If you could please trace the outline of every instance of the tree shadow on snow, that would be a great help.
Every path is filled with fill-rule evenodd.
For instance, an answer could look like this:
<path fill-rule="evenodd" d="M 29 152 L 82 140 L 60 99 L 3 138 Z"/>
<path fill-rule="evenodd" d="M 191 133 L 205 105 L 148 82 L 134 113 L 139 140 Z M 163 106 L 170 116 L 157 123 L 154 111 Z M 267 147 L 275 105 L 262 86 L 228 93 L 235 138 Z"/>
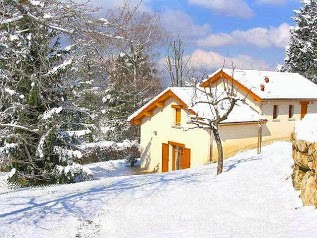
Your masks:
<path fill-rule="evenodd" d="M 255 161 L 262 160 L 262 159 L 261 155 L 255 155 L 253 156 L 248 157 L 241 159 L 234 159 L 226 160 L 224 163 L 223 172 L 227 172 L 236 168 L 237 168 L 237 166 L 243 163 L 246 163 Z"/>
<path fill-rule="evenodd" d="M 42 191 L 35 189 L 34 194 L 31 187 L 29 190 L 30 195 L 24 196 L 19 196 L 19 191 L 4 195 L 6 199 L 2 199 L 1 204 L 12 211 L 4 212 L 0 212 L 0 218 L 2 225 L 19 222 L 20 221 L 24 223 L 27 217 L 27 222 L 44 229 L 41 225 L 42 219 L 51 219 L 50 214 L 59 215 L 56 217 L 77 217 L 80 219 L 84 219 L 96 216 L 98 212 L 101 212 L 114 202 L 124 205 L 132 206 L 137 199 L 155 196 L 161 191 L 164 191 L 170 185 L 169 189 L 178 188 L 176 189 L 188 188 L 188 186 L 195 186 L 195 184 L 204 182 L 208 178 L 213 178 L 216 174 L 216 166 L 210 165 L 213 167 L 207 166 L 199 169 L 185 170 L 168 173 L 141 175 L 116 178 L 112 180 L 108 179 L 99 180 L 97 184 L 93 181 L 80 183 L 73 185 L 78 187 L 79 192 L 73 189 L 65 195 L 59 187 L 60 186 L 52 187 L 52 190 L 44 188 Z M 253 156 L 236 160 L 232 159 L 225 161 L 224 168 L 224 173 L 234 169 L 240 164 L 262 159 L 261 156 Z M 84 184 L 88 186 L 91 182 L 93 187 L 80 192 L 80 184 Z M 61 193 L 61 195 L 52 199 L 49 196 L 50 193 L 53 197 L 55 193 Z M 24 194 L 28 191 L 24 190 L 20 193 Z"/>
<path fill-rule="evenodd" d="M 42 229 L 48 229 L 40 226 L 43 218 L 51 219 L 50 214 L 59 215 L 56 217 L 78 217 L 79 219 L 94 216 L 109 204 L 117 199 L 126 205 L 133 204 L 136 199 L 151 196 L 173 183 L 178 187 L 187 186 L 191 183 L 199 182 L 195 173 L 166 173 L 168 174 L 145 175 L 131 176 L 113 181 L 109 181 L 105 179 L 95 187 L 79 192 L 74 191 L 56 198 L 50 199 L 48 194 L 60 193 L 59 186 L 53 187 L 53 191 L 45 191 L 35 192 L 36 196 L 32 196 L 32 188 L 30 188 L 30 196 L 19 196 L 19 192 L 12 193 L 13 197 L 7 194 L 6 200 L 2 199 L 2 205 L 6 207 L 13 208 L 8 212 L 0 212 L 0 220 L 2 225 L 21 222 L 25 225 L 25 220 L 30 223 Z M 17 207 L 24 206 L 20 208 Z"/>

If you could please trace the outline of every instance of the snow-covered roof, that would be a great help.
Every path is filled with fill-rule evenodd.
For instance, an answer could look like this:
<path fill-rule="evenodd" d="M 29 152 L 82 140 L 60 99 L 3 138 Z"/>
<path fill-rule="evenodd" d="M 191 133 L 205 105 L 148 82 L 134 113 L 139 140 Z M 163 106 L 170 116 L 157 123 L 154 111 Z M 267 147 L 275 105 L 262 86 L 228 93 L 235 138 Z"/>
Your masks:
<path fill-rule="evenodd" d="M 268 71 L 248 70 L 244 70 L 236 69 L 234 71 L 231 69 L 226 68 L 218 70 L 211 75 L 204 82 L 209 80 L 218 74 L 221 70 L 228 75 L 234 78 L 238 82 L 262 99 L 317 99 L 317 85 L 310 81 L 304 77 L 297 73 L 280 72 Z M 264 85 L 264 91 L 261 90 L 261 85 Z M 268 82 L 264 82 L 266 77 L 268 78 Z"/>
<path fill-rule="evenodd" d="M 213 114 L 208 104 L 204 103 L 200 103 L 196 104 L 193 102 L 202 101 L 206 101 L 206 95 L 205 93 L 195 89 L 194 87 L 169 87 L 162 92 L 142 107 L 134 113 L 128 118 L 128 121 L 131 121 L 139 115 L 165 95 L 171 92 L 175 95 L 177 99 L 181 100 L 182 103 L 185 104 L 187 109 L 191 110 L 192 114 L 196 114 L 198 117 L 210 119 L 213 118 Z M 226 120 L 222 122 L 223 124 L 228 123 L 255 122 L 261 121 L 265 120 L 265 118 L 245 103 L 239 100 Z M 222 110 L 219 107 L 218 110 Z"/>
<path fill-rule="evenodd" d="M 178 97 L 188 105 L 189 109 L 192 109 L 199 117 L 206 118 L 213 118 L 213 114 L 211 110 L 209 105 L 205 103 L 201 103 L 195 104 L 195 101 L 208 101 L 206 94 L 192 87 L 174 87 L 170 88 Z M 257 122 L 255 121 L 265 120 L 265 118 L 245 103 L 239 100 L 231 112 L 226 120 L 221 123 L 253 122 Z M 222 110 L 219 107 L 218 110 Z"/>
<path fill-rule="evenodd" d="M 161 97 L 168 92 L 170 88 L 166 88 L 166 89 L 161 92 L 161 93 L 156 96 L 151 100 L 144 105 L 128 117 L 127 121 L 131 121 L 135 118 L 143 111 L 147 108 L 155 101 Z"/>

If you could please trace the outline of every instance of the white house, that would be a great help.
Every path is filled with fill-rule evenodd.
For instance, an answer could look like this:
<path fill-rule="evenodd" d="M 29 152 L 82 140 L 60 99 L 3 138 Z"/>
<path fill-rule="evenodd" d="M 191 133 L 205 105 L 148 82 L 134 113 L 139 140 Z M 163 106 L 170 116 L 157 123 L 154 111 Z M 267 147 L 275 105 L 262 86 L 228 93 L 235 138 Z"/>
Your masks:
<path fill-rule="evenodd" d="M 280 139 L 288 139 L 293 130 L 295 121 L 299 120 L 307 114 L 317 113 L 317 85 L 296 73 L 272 72 L 266 71 L 219 69 L 200 84 L 200 87 L 221 88 L 230 86 L 234 87 L 239 97 L 245 99 L 245 103 L 239 102 L 225 121 L 220 124 L 219 129 L 223 145 L 225 157 L 231 156 L 238 151 L 249 148 L 260 147 L 262 142 Z M 171 87 L 166 89 L 129 117 L 128 120 L 133 124 L 139 124 L 141 128 L 141 168 L 153 172 L 163 172 L 192 167 L 217 160 L 217 149 L 211 131 L 205 128 L 193 128 L 193 125 L 188 123 L 190 116 L 194 115 L 205 117 L 211 113 L 207 106 L 193 106 L 193 98 L 198 95 L 194 87 Z"/>

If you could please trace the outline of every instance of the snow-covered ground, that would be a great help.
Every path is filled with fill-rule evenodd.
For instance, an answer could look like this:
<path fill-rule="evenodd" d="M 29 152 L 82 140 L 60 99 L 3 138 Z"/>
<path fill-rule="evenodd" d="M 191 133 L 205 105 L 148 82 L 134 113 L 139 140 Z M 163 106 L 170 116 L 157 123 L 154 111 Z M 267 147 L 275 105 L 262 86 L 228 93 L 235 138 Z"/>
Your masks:
<path fill-rule="evenodd" d="M 241 153 L 224 162 L 224 174 L 216 176 L 216 165 L 213 164 L 194 169 L 161 174 L 135 175 L 105 178 L 97 180 L 74 184 L 39 188 L 31 188 L 0 194 L 0 237 L 218 237 L 258 237 L 283 237 L 287 238 L 316 237 L 317 231 L 317 210 L 312 207 L 303 207 L 297 192 L 293 189 L 290 175 L 292 171 L 291 144 L 287 142 L 278 142 L 263 148 L 263 153 L 259 155 L 253 150 Z"/>
<path fill-rule="evenodd" d="M 92 171 L 94 179 L 100 179 L 108 177 L 114 177 L 132 175 L 132 171 L 130 167 L 129 168 L 129 163 L 126 162 L 126 160 L 113 160 L 115 161 L 110 161 L 95 163 L 85 165 Z M 136 163 L 137 167 L 138 163 Z"/>
<path fill-rule="evenodd" d="M 93 178 L 96 180 L 104 178 L 115 177 L 131 175 L 133 174 L 133 169 L 130 167 L 128 162 L 124 159 L 120 160 L 115 160 L 103 162 L 94 163 L 86 165 L 83 165 L 88 168 L 89 168 L 93 175 Z M 9 173 L 0 172 L 0 194 L 5 193 L 11 192 L 15 191 L 13 187 L 8 185 L 6 181 L 8 177 Z M 139 164 L 138 160 L 135 164 L 137 167 Z"/>

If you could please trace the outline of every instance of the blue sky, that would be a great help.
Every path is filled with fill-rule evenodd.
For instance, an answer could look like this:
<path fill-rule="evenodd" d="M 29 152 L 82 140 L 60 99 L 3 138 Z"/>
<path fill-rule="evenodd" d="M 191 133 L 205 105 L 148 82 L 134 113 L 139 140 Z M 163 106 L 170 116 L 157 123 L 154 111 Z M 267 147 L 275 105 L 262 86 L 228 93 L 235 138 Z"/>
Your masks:
<path fill-rule="evenodd" d="M 217 68 L 222 66 L 224 60 L 229 64 L 234 63 L 237 68 L 250 69 L 269 69 L 274 70 L 277 64 L 282 64 L 284 59 L 285 50 L 289 37 L 289 30 L 294 25 L 294 21 L 290 18 L 294 15 L 293 10 L 298 9 L 301 5 L 300 0 L 191 0 L 144 0 L 140 8 L 145 11 L 156 12 L 160 15 L 161 21 L 164 27 L 171 32 L 174 37 L 180 36 L 184 41 L 187 49 L 186 54 L 191 57 L 193 64 L 209 68 Z M 104 9 L 114 6 L 118 6 L 122 1 L 114 0 L 93 0 L 94 5 L 103 5 Z M 140 2 L 137 0 L 132 0 L 133 3 Z"/>

